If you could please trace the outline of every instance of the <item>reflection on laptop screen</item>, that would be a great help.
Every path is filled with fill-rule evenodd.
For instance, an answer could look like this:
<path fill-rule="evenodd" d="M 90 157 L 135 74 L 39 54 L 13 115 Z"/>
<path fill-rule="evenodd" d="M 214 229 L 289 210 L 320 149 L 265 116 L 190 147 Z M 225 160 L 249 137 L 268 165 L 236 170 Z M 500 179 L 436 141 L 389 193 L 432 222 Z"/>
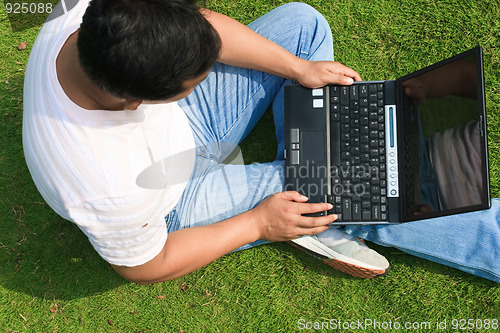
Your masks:
<path fill-rule="evenodd" d="M 428 217 L 444 215 L 448 210 L 461 210 L 467 207 L 484 204 L 487 199 L 484 177 L 486 159 L 483 145 L 484 135 L 482 128 L 482 78 L 474 55 L 466 57 L 405 79 L 401 82 L 403 97 L 404 139 L 405 195 L 404 219 L 412 220 L 425 215 Z"/>

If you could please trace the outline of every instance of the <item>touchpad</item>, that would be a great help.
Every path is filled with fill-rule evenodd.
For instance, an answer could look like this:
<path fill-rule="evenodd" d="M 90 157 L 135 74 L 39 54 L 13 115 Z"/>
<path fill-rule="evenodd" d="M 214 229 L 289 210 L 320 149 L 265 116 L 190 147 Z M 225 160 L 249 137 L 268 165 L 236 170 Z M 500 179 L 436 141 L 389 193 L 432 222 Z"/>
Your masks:
<path fill-rule="evenodd" d="M 324 133 L 320 131 L 303 131 L 301 134 L 301 145 L 300 149 L 302 157 L 302 160 L 309 160 L 320 161 L 325 159 L 325 142 Z"/>

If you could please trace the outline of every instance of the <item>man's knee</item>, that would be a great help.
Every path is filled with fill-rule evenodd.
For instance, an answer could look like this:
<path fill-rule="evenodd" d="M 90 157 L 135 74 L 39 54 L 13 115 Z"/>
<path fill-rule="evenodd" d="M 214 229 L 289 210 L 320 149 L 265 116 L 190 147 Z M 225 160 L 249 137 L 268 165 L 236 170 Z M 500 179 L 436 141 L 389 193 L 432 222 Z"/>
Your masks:
<path fill-rule="evenodd" d="M 296 24 L 300 24 L 301 23 L 309 25 L 318 25 L 329 29 L 328 23 L 322 14 L 315 9 L 311 6 L 307 4 L 299 2 L 293 2 L 285 4 L 277 8 L 287 11 L 287 17 Z"/>
<path fill-rule="evenodd" d="M 282 16 L 286 18 L 286 22 L 280 22 L 282 26 L 287 26 L 294 31 L 294 35 L 299 36 L 299 49 L 297 55 L 310 60 L 328 60 L 333 59 L 333 41 L 331 29 L 327 21 L 323 15 L 311 6 L 303 3 L 288 3 L 277 8 L 277 10 L 283 10 Z"/>

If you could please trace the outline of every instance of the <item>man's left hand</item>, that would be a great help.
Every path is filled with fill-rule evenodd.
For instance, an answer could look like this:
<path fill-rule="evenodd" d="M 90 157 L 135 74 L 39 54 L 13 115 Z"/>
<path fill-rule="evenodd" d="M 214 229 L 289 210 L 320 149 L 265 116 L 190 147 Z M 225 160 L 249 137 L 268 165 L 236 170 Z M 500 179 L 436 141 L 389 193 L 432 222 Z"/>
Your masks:
<path fill-rule="evenodd" d="M 330 61 L 310 61 L 304 60 L 300 63 L 300 67 L 298 70 L 296 81 L 302 85 L 309 88 L 318 88 L 330 84 L 350 85 L 355 81 L 360 81 L 362 80 L 359 74 L 352 69 L 338 62 Z"/>

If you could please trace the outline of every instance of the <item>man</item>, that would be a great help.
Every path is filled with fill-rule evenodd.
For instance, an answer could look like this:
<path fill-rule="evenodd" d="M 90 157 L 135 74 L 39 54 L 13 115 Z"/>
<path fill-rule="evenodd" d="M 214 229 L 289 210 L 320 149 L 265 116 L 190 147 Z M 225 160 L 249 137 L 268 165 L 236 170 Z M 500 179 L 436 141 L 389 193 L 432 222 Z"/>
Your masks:
<path fill-rule="evenodd" d="M 324 18 L 307 5 L 290 3 L 277 9 L 246 27 L 223 15 L 199 8 L 192 1 L 114 0 L 94 0 L 81 2 L 69 13 L 46 24 L 33 48 L 26 75 L 23 137 L 26 159 L 36 185 L 49 205 L 61 216 L 76 223 L 87 236 L 96 250 L 121 276 L 138 283 L 152 283 L 175 278 L 189 273 L 232 251 L 271 241 L 286 241 L 311 234 L 331 265 L 356 276 L 371 277 L 385 274 L 389 268 L 387 260 L 354 238 L 327 226 L 337 217 L 331 216 L 312 218 L 301 215 L 330 209 L 328 204 L 309 204 L 306 198 L 295 192 L 283 192 L 283 161 L 247 166 L 226 165 L 222 163 L 252 128 L 269 105 L 273 105 L 280 159 L 283 151 L 283 87 L 287 78 L 312 88 L 331 83 L 348 84 L 361 79 L 357 72 L 333 61 L 331 33 Z"/>

